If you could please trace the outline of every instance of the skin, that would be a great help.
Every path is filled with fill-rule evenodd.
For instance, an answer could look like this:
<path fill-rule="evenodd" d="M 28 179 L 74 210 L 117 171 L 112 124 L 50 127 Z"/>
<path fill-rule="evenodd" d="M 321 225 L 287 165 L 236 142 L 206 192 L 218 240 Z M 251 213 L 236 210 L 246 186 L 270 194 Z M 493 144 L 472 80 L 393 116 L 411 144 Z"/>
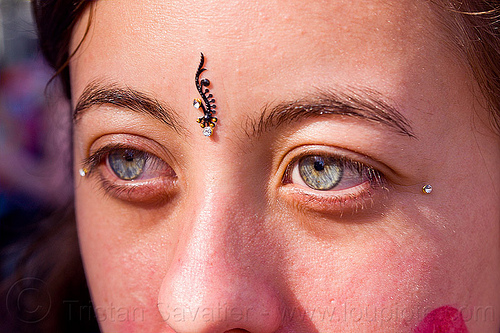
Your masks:
<path fill-rule="evenodd" d="M 96 313 L 103 332 L 225 332 L 413 332 L 428 313 L 444 305 L 462 309 L 469 332 L 498 332 L 500 325 L 500 173 L 500 140 L 488 125 L 486 109 L 471 75 L 436 21 L 435 9 L 423 1 L 209 1 L 188 2 L 105 0 L 96 3 L 88 36 L 70 64 L 73 107 L 77 104 L 87 86 L 93 82 L 123 86 L 144 92 L 169 107 L 175 115 L 177 131 L 151 116 L 107 104 L 92 107 L 82 112 L 75 123 L 74 141 L 77 218 L 81 250 Z M 414 138 L 400 133 L 392 127 L 357 117 L 330 115 L 303 117 L 255 136 L 251 125 L 263 112 L 284 101 L 303 99 L 318 91 L 332 90 L 342 92 L 372 89 L 408 119 Z M 307 147 L 316 153 L 345 155 L 380 171 L 386 181 L 342 208 L 331 196 L 353 193 L 354 185 L 342 190 L 316 191 L 303 185 L 282 182 L 287 164 Z M 101 186 L 102 178 L 117 181 L 104 162 L 83 178 L 78 173 L 84 159 L 108 143 L 131 144 L 157 156 L 174 170 L 176 177 L 163 177 L 159 192 L 140 203 L 133 194 L 118 197 Z M 204 137 L 195 119 L 203 114 L 190 105 L 199 96 L 193 81 L 202 51 L 207 59 L 202 77 L 209 78 L 217 106 L 219 121 L 211 138 Z M 87 27 L 88 10 L 75 29 L 71 47 L 75 50 Z M 434 191 L 426 196 L 421 189 L 424 184 L 433 184 Z M 150 193 L 138 181 L 133 193 Z"/>

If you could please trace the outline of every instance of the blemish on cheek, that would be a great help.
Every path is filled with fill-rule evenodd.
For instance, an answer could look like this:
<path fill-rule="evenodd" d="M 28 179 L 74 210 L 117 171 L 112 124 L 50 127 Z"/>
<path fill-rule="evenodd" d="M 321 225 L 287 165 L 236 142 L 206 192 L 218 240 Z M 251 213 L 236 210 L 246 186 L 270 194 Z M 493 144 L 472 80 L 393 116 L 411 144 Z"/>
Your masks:
<path fill-rule="evenodd" d="M 425 317 L 415 330 L 414 333 L 469 333 L 464 320 L 461 312 L 455 308 L 450 306 L 443 306 L 432 311 Z"/>

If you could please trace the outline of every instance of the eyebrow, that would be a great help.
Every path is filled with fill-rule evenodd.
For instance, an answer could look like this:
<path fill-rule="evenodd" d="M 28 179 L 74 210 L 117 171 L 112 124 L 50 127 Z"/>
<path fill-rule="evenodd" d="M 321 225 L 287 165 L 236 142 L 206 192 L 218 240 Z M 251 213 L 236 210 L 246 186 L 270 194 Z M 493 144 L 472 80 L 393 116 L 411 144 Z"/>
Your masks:
<path fill-rule="evenodd" d="M 385 100 L 382 94 L 372 89 L 365 88 L 361 89 L 347 88 L 340 91 L 331 89 L 325 90 L 319 90 L 303 98 L 292 101 L 281 102 L 273 106 L 267 105 L 263 107 L 259 118 L 255 119 L 247 118 L 245 132 L 250 136 L 258 137 L 264 133 L 285 125 L 307 118 L 318 117 L 325 115 L 334 115 L 347 116 L 365 120 L 384 125 L 399 134 L 412 138 L 416 138 L 409 120 L 400 113 L 397 108 Z M 104 105 L 111 105 L 147 115 L 167 125 L 178 133 L 186 131 L 178 122 L 179 116 L 171 107 L 143 92 L 127 87 L 120 87 L 115 83 L 104 84 L 99 81 L 94 81 L 88 84 L 78 101 L 73 113 L 73 120 L 75 124 L 79 121 L 83 114 L 92 107 Z"/>
<path fill-rule="evenodd" d="M 412 138 L 416 138 L 409 120 L 400 113 L 397 108 L 384 99 L 382 94 L 372 89 L 365 88 L 361 89 L 347 88 L 342 91 L 328 90 L 318 90 L 312 94 L 304 98 L 286 102 L 282 102 L 274 106 L 266 105 L 262 110 L 260 118 L 256 119 L 248 119 L 246 125 L 246 132 L 248 136 L 259 136 L 266 132 L 279 127 L 283 125 L 292 123 L 305 118 L 319 117 L 325 115 L 336 115 L 352 117 L 369 121 L 383 125 L 397 133 Z"/>
<path fill-rule="evenodd" d="M 177 132 L 185 130 L 178 122 L 179 117 L 175 111 L 165 103 L 158 100 L 143 92 L 127 87 L 120 87 L 115 83 L 104 84 L 99 81 L 93 81 L 87 85 L 81 96 L 79 98 L 73 113 L 73 120 L 75 124 L 81 119 L 82 115 L 92 107 L 104 105 L 111 105 L 126 109 L 135 112 L 145 114 L 165 124 Z"/>

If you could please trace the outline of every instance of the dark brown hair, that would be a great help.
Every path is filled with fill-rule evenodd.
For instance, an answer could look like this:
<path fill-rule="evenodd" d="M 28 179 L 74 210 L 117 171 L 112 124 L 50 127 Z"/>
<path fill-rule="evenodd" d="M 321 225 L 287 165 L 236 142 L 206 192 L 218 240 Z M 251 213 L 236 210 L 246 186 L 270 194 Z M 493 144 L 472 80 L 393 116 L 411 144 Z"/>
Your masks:
<path fill-rule="evenodd" d="M 500 134 L 500 1 L 496 0 L 430 0 L 442 8 L 438 14 L 443 17 L 442 24 L 446 27 L 453 46 L 469 67 L 480 89 L 488 104 L 490 111 L 492 127 Z"/>
<path fill-rule="evenodd" d="M 73 205 L 66 206 L 51 212 L 44 218 L 40 217 L 35 230 L 28 226 L 21 229 L 24 238 L 1 250 L 2 261 L 15 263 L 14 271 L 0 283 L 0 331 L 13 333 L 20 332 L 87 332 L 98 332 L 98 325 L 91 303 L 79 250 Z"/>
<path fill-rule="evenodd" d="M 0 332 L 99 332 L 86 281 L 78 245 L 73 203 L 71 202 L 65 206 L 57 209 L 40 218 L 35 229 L 28 227 L 23 230 L 23 238 L 0 250 L 1 259 L 0 268 L 13 272 L 8 276 L 4 276 L 4 272 L 0 271 L 2 279 L 0 283 Z M 39 37 L 40 48 L 47 62 L 56 71 L 53 78 L 61 81 L 65 96 L 70 99 L 69 69 L 68 64 L 71 57 L 69 45 L 73 28 L 84 11 L 93 2 L 89 0 L 38 0 L 31 2 Z"/>
<path fill-rule="evenodd" d="M 39 46 L 43 55 L 48 63 L 56 72 L 54 77 L 59 77 L 61 81 L 66 97 L 70 99 L 69 64 L 71 56 L 69 48 L 70 43 L 74 26 L 81 17 L 86 8 L 94 2 L 93 0 L 32 0 L 32 10 L 34 15 L 39 41 Z"/>

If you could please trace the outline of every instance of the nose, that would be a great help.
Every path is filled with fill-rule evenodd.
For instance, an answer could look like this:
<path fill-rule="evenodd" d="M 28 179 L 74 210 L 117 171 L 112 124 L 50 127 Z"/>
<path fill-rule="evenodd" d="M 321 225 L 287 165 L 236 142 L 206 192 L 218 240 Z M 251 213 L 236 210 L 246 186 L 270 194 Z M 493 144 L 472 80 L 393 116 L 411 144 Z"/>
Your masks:
<path fill-rule="evenodd" d="M 241 196 L 229 193 L 211 194 L 202 204 L 195 207 L 188 220 L 183 219 L 183 227 L 173 259 L 162 282 L 158 299 L 158 307 L 165 322 L 176 332 L 188 333 L 235 332 L 257 332 L 261 333 L 276 332 L 280 326 L 280 299 L 271 274 L 273 253 L 258 215 L 243 204 Z"/>

